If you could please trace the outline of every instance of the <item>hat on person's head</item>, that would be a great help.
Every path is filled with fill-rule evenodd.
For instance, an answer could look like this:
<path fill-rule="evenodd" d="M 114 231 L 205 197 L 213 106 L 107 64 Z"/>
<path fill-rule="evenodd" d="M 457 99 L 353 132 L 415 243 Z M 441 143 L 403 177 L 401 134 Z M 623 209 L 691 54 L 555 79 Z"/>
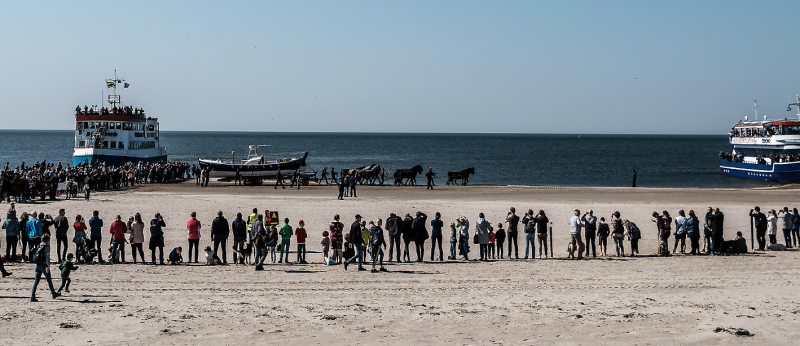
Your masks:
<path fill-rule="evenodd" d="M 363 217 L 359 214 L 357 214 L 356 213 L 355 218 L 361 218 Z"/>
<path fill-rule="evenodd" d="M 303 220 L 299 220 L 298 224 L 304 224 L 304 221 Z"/>

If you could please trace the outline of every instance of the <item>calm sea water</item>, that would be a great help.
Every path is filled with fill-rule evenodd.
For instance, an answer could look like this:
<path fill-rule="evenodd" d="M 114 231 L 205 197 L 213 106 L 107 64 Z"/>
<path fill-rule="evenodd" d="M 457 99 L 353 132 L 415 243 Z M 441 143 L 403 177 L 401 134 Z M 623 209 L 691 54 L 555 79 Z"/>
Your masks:
<path fill-rule="evenodd" d="M 266 133 L 244 132 L 161 132 L 161 145 L 166 146 L 170 160 L 194 162 L 199 158 L 230 160 L 231 151 L 236 151 L 237 160 L 246 156 L 248 144 L 268 144 L 259 151 L 271 158 L 286 157 L 302 151 L 309 151 L 308 166 L 321 172 L 322 167 L 351 168 L 378 163 L 391 175 L 396 168 L 409 168 L 418 164 L 438 171 L 437 184 L 445 183 L 446 172 L 475 167 L 476 173 L 470 180 L 471 184 L 573 186 L 630 186 L 632 169 L 638 172 L 637 185 L 645 187 L 758 187 L 768 183 L 725 176 L 719 172 L 717 154 L 731 149 L 725 136 L 633 135 L 569 135 L 475 134 L 375 134 L 345 133 Z M 73 131 L 45 131 L 1 130 L 0 163 L 10 162 L 13 168 L 23 161 L 29 163 L 40 161 L 72 163 Z"/>

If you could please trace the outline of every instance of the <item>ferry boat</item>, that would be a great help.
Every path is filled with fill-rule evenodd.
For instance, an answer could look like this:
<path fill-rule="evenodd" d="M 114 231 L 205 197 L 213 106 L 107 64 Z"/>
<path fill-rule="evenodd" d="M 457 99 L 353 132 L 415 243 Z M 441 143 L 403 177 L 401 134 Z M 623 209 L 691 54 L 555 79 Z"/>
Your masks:
<path fill-rule="evenodd" d="M 800 94 L 796 102 L 790 103 L 787 111 L 791 111 L 791 106 L 798 106 L 798 119 L 768 120 L 766 116 L 759 120 L 757 112 L 755 121 L 750 121 L 746 118 L 735 125 L 729 135 L 729 141 L 733 148 L 732 153 L 720 153 L 720 169 L 723 174 L 767 181 L 794 182 L 800 182 Z"/>
<path fill-rule="evenodd" d="M 115 79 L 106 79 L 106 87 L 110 91 L 107 99 L 108 107 L 88 106 L 78 106 L 75 110 L 75 118 L 76 122 L 73 157 L 73 164 L 77 165 L 83 162 L 96 163 L 103 162 L 108 165 L 119 166 L 126 163 L 155 162 L 162 162 L 167 160 L 166 148 L 161 146 L 159 140 L 159 124 L 157 118 L 148 117 L 143 109 L 125 105 L 121 101 L 121 95 L 117 93 L 117 87 L 127 89 L 130 85 L 123 79 L 117 78 L 115 70 Z"/>

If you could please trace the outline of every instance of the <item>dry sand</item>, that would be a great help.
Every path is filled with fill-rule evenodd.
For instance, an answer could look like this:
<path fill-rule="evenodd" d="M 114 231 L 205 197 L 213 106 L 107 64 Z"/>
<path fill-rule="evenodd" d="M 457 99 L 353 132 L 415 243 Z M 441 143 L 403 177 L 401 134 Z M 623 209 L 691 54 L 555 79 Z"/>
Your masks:
<path fill-rule="evenodd" d="M 190 266 L 110 265 L 83 266 L 72 275 L 72 292 L 52 301 L 44 285 L 39 288 L 40 303 L 28 303 L 34 268 L 28 264 L 7 265 L 14 275 L 0 281 L 0 318 L 4 327 L 0 339 L 3 345 L 48 344 L 240 344 L 288 341 L 297 344 L 543 344 L 794 344 L 798 333 L 798 253 L 794 251 L 760 253 L 726 257 L 686 256 L 566 260 L 567 221 L 573 209 L 594 209 L 595 215 L 608 217 L 616 209 L 643 229 L 640 251 L 644 254 L 655 252 L 655 228 L 648 217 L 652 211 L 690 209 L 703 213 L 707 206 L 720 207 L 726 215 L 726 239 L 741 231 L 750 239 L 748 210 L 755 204 L 768 209 L 794 205 L 798 190 L 784 189 L 744 190 L 502 187 L 438 187 L 432 192 L 420 187 L 358 187 L 359 197 L 338 202 L 334 186 L 276 190 L 271 187 L 235 187 L 218 182 L 205 189 L 191 183 L 167 186 L 145 186 L 120 192 L 96 193 L 91 201 L 75 200 L 18 205 L 18 211 L 38 210 L 53 214 L 65 207 L 69 218 L 98 209 L 108 225 L 118 213 L 124 217 L 140 212 L 148 221 L 156 211 L 165 217 L 167 252 L 174 246 L 187 247 L 185 223 L 194 210 L 203 224 L 201 247 L 210 244 L 210 221 L 220 208 L 231 221 L 238 210 L 247 215 L 252 208 L 277 210 L 293 224 L 304 218 L 309 235 L 309 265 L 267 265 L 264 272 L 255 272 L 251 266 Z M 502 221 L 511 205 L 521 210 L 545 209 L 553 224 L 557 259 L 524 261 L 460 262 L 388 265 L 389 273 L 371 274 L 321 264 L 319 238 L 334 214 L 340 214 L 347 225 L 358 212 L 368 220 L 387 217 L 389 213 L 440 212 L 447 223 L 461 213 L 474 221 L 480 211 L 493 223 Z M 756 336 L 744 337 L 714 332 L 715 327 L 744 327 Z"/>

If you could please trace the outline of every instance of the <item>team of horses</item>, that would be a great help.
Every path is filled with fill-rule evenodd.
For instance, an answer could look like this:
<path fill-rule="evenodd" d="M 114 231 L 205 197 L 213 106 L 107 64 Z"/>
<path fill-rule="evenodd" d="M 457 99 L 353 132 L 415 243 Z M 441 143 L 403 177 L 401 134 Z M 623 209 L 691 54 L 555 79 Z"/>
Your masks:
<path fill-rule="evenodd" d="M 340 173 L 343 178 L 351 175 L 355 177 L 359 184 L 366 185 L 366 184 L 373 185 L 377 182 L 381 184 L 384 182 L 380 178 L 381 170 L 381 166 L 377 164 L 373 164 L 369 166 L 364 166 L 353 169 L 342 169 Z M 424 172 L 422 165 L 417 165 L 410 168 L 404 169 L 397 169 L 393 175 L 394 181 L 394 185 L 398 186 L 409 185 L 416 185 L 416 177 Z M 448 172 L 448 179 L 445 185 L 458 185 L 459 181 L 463 185 L 467 185 L 470 175 L 475 174 L 475 170 L 473 167 L 457 172 Z"/>

